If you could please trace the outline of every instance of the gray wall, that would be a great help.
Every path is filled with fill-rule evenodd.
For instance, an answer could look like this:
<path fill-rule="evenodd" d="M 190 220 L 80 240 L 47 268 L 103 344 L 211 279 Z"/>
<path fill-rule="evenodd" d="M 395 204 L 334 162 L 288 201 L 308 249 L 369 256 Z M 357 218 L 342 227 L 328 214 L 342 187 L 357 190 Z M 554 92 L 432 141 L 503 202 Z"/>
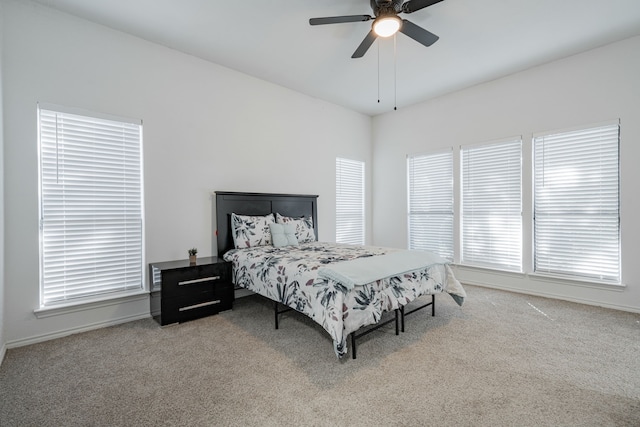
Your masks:
<path fill-rule="evenodd" d="M 339 156 L 365 161 L 369 171 L 371 162 L 371 118 L 228 69 L 29 2 L 5 2 L 4 48 L 5 180 L 6 245 L 13 249 L 6 253 L 5 312 L 6 341 L 8 346 L 16 346 L 149 315 L 148 296 L 144 295 L 110 305 L 100 304 L 81 311 L 71 309 L 35 316 L 39 303 L 38 165 L 36 123 L 36 106 L 39 101 L 143 120 L 144 138 L 143 144 L 145 192 L 146 262 L 185 259 L 189 248 L 198 247 L 201 257 L 216 253 L 212 192 L 217 190 L 319 194 L 319 237 L 323 240 L 335 240 L 335 157 Z"/>
<path fill-rule="evenodd" d="M 530 164 L 531 135 L 535 133 L 587 125 L 615 119 L 621 120 L 621 199 L 622 277 L 625 287 L 616 287 L 539 277 L 529 274 L 510 274 L 470 268 L 456 268 L 457 277 L 462 281 L 633 311 L 640 312 L 640 222 L 635 218 L 640 206 L 637 185 L 640 181 L 640 170 L 637 166 L 640 153 L 640 37 L 635 37 L 541 66 L 374 118 L 374 202 L 374 243 L 378 245 L 407 247 L 407 215 L 406 156 L 454 146 L 456 154 L 459 146 L 493 141 L 520 135 L 524 143 L 524 164 Z M 532 239 L 531 208 L 530 168 L 526 168 L 523 183 L 524 217 L 524 264 L 527 273 L 531 273 Z"/>
<path fill-rule="evenodd" d="M 3 32 L 0 30 L 0 363 L 3 359 L 6 348 L 5 325 L 5 289 L 4 248 L 4 159 L 4 136 L 3 113 L 3 81 L 2 77 L 3 73 Z M 0 1 L 0 28 L 4 28 L 4 12 L 3 3 Z"/>

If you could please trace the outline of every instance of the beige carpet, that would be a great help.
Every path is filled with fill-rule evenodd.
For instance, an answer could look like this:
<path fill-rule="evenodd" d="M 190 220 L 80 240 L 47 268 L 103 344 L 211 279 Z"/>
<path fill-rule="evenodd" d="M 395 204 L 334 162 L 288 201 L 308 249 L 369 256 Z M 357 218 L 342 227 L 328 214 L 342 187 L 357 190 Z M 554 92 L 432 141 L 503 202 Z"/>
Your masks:
<path fill-rule="evenodd" d="M 282 315 L 281 330 L 273 330 L 272 304 L 254 295 L 237 301 L 232 311 L 175 326 L 160 328 L 151 318 L 8 351 L 0 370 L 0 426 L 335 426 L 383 425 L 398 426 L 640 426 L 640 315 L 476 287 L 466 286 L 468 300 L 460 309 L 447 294 L 436 296 L 436 318 L 426 309 L 407 317 L 407 332 L 395 337 L 392 325 L 367 335 L 358 345 L 358 359 L 336 360 L 328 334 L 297 312 Z"/>

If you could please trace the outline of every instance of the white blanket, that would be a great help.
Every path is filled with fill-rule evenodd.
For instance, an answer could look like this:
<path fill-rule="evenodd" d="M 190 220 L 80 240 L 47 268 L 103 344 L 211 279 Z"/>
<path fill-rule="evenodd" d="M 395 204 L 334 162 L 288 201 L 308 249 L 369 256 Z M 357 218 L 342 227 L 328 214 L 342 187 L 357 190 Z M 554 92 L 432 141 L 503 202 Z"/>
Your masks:
<path fill-rule="evenodd" d="M 388 253 L 383 255 L 359 258 L 330 264 L 318 270 L 318 276 L 325 279 L 333 280 L 340 283 L 351 290 L 354 286 L 363 285 L 378 280 L 403 274 L 426 268 L 435 264 L 445 264 L 448 262 L 436 254 L 431 252 L 411 250 L 401 250 Z"/>

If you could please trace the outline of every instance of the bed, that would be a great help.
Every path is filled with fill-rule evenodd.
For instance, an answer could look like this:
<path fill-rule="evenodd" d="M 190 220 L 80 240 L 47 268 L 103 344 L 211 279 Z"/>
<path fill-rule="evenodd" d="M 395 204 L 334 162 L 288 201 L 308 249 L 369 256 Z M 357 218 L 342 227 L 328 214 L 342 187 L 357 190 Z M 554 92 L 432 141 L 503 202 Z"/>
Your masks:
<path fill-rule="evenodd" d="M 332 337 L 335 354 L 340 358 L 346 356 L 348 338 L 351 337 L 352 358 L 356 359 L 356 339 L 389 322 L 395 322 L 397 332 L 405 327 L 406 305 L 422 296 L 431 296 L 430 301 L 410 312 L 430 306 L 435 315 L 435 293 L 449 293 L 460 306 L 466 295 L 447 263 L 434 254 L 418 251 L 406 251 L 390 248 L 318 242 L 317 196 L 261 193 L 216 192 L 216 216 L 218 255 L 233 264 L 233 281 L 236 286 L 247 289 L 274 301 L 275 328 L 278 328 L 278 315 L 287 310 L 293 309 L 308 316 L 322 327 Z M 381 321 L 386 312 L 393 312 L 392 318 Z"/>

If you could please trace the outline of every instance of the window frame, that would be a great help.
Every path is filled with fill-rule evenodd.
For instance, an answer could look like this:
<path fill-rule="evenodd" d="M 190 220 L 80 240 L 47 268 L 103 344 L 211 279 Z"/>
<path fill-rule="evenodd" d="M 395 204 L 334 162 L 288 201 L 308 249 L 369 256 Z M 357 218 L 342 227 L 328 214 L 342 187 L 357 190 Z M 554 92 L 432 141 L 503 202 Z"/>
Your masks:
<path fill-rule="evenodd" d="M 407 169 L 407 245 L 409 250 L 429 250 L 437 253 L 446 260 L 453 262 L 455 254 L 455 204 L 454 155 L 453 148 L 408 156 L 406 165 Z M 415 183 L 415 173 L 428 174 L 434 170 L 414 169 L 418 162 L 423 161 L 428 164 L 431 160 L 437 164 L 439 173 L 434 178 L 443 181 L 448 181 L 448 191 L 438 191 L 439 201 L 448 198 L 449 206 L 431 208 L 428 201 L 417 199 L 429 196 L 429 190 L 417 195 L 415 191 L 418 185 L 429 185 L 425 183 Z M 423 217 L 425 221 L 422 227 L 429 228 L 429 216 L 438 217 L 439 221 L 435 221 L 438 226 L 438 231 L 432 238 L 431 242 L 427 241 L 422 245 L 413 244 L 422 236 L 412 237 L 413 228 L 412 224 L 417 223 L 418 217 Z M 444 166 L 443 162 L 449 162 L 448 168 Z M 418 205 L 422 205 L 422 209 L 418 209 Z M 412 221 L 413 216 L 416 221 Z M 443 230 L 448 224 L 448 228 Z"/>
<path fill-rule="evenodd" d="M 365 201 L 366 196 L 365 193 L 366 165 L 364 161 L 349 159 L 341 157 L 336 157 L 336 243 L 342 243 L 364 245 L 366 240 L 365 226 L 366 222 Z M 345 197 L 358 197 L 360 201 L 345 203 Z M 346 179 L 352 181 L 343 181 Z M 347 184 L 343 186 L 343 182 Z"/>
<path fill-rule="evenodd" d="M 99 303 L 105 301 L 118 300 L 124 297 L 145 293 L 146 274 L 145 263 L 144 190 L 143 149 L 143 132 L 141 120 L 126 118 L 52 104 L 37 103 L 38 183 L 39 233 L 39 308 L 35 313 L 50 311 L 63 310 L 67 307 Z M 67 117 L 71 122 L 75 120 L 100 123 L 112 122 L 137 131 L 134 135 L 134 140 L 136 145 L 132 156 L 123 154 L 122 160 L 133 160 L 134 177 L 130 180 L 128 173 L 131 169 L 123 168 L 126 172 L 119 174 L 122 176 L 127 175 L 123 182 L 125 186 L 137 181 L 138 185 L 133 191 L 135 223 L 139 223 L 133 234 L 140 237 L 129 247 L 128 254 L 136 254 L 133 264 L 133 269 L 126 266 L 125 270 L 136 272 L 133 276 L 124 275 L 133 279 L 123 281 L 123 285 L 97 287 L 97 292 L 86 292 L 82 295 L 77 294 L 53 297 L 47 285 L 45 276 L 50 273 L 49 268 L 56 263 L 46 265 L 45 257 L 55 253 L 61 254 L 63 266 L 66 262 L 66 250 L 54 252 L 44 247 L 52 240 L 46 238 L 47 222 L 50 222 L 52 217 L 46 213 L 47 206 L 55 206 L 44 200 L 52 193 L 44 187 L 49 184 L 50 173 L 44 170 L 44 162 L 49 160 L 51 156 L 42 152 L 51 143 L 44 140 L 53 137 L 58 151 L 60 144 L 65 144 L 65 140 L 60 137 L 59 130 L 58 117 Z M 87 141 L 82 138 L 93 138 L 98 141 L 98 132 L 75 136 L 78 147 Z M 124 236 L 130 236 L 129 227 L 125 224 L 124 228 L 116 228 L 114 232 L 107 233 L 112 243 L 115 235 L 124 231 Z M 57 203 L 67 197 L 67 188 L 74 188 L 74 184 L 69 184 L 65 189 L 56 191 L 61 194 Z M 56 117 L 53 126 L 45 125 L 47 115 Z M 125 145 L 120 149 L 105 148 L 106 144 L 102 146 L 108 152 L 126 151 Z M 81 197 L 81 205 L 74 211 L 79 212 L 87 198 Z M 56 152 L 55 164 L 59 165 L 63 163 Z M 89 168 L 87 174 L 99 175 Z M 74 164 L 85 164 L 81 158 Z M 81 148 L 77 153 L 90 152 Z M 126 205 L 130 205 L 131 198 L 127 198 Z M 63 288 L 67 287 L 67 279 L 64 280 Z M 82 179 L 75 179 L 77 183 L 82 183 Z M 109 177 L 109 172 L 104 172 L 104 176 Z M 112 197 L 110 192 L 104 199 Z M 122 135 L 121 140 L 129 139 Z M 126 191 L 120 194 L 133 194 Z M 93 212 L 89 208 L 84 212 Z M 104 260 L 104 256 L 95 258 Z M 61 211 L 65 214 L 72 211 Z M 134 203 L 137 197 L 139 203 Z M 67 224 L 71 220 L 66 218 Z M 50 132 L 53 127 L 53 136 Z M 73 139 L 69 136 L 68 141 Z M 71 285 L 70 290 L 75 286 Z M 126 224 L 131 224 L 130 220 Z"/>
<path fill-rule="evenodd" d="M 569 128 L 539 132 L 532 135 L 532 177 L 531 181 L 532 191 L 532 271 L 535 276 L 607 285 L 622 285 L 622 246 L 621 237 L 622 223 L 620 211 L 621 206 L 620 189 L 620 141 L 621 130 L 620 119 L 590 124 Z M 558 141 L 563 135 L 571 135 L 571 138 L 581 138 L 580 134 L 590 133 L 602 128 L 608 128 L 617 134 L 615 155 L 617 159 L 612 164 L 616 165 L 616 176 L 613 181 L 616 185 L 616 217 L 611 222 L 615 223 L 617 244 L 616 255 L 617 273 L 615 277 L 603 277 L 603 274 L 587 274 L 583 269 L 582 273 L 572 271 L 568 269 L 563 270 L 549 268 L 545 269 L 539 268 L 538 257 L 539 253 L 538 246 L 538 219 L 541 215 L 537 209 L 537 203 L 539 190 L 537 186 L 537 167 L 536 144 L 547 138 Z M 565 166 L 575 157 L 575 152 L 571 152 L 566 161 Z M 588 238 L 590 234 L 584 234 L 579 237 L 583 239 Z M 586 249 L 582 249 L 576 253 L 585 253 Z M 565 139 L 559 143 L 568 143 Z M 601 244 L 596 246 L 601 249 Z"/>
<path fill-rule="evenodd" d="M 520 273 L 524 271 L 523 255 L 524 251 L 523 225 L 523 181 L 524 171 L 523 162 L 524 154 L 522 136 L 515 136 L 508 138 L 460 147 L 460 202 L 459 206 L 460 216 L 459 222 L 460 232 L 460 264 L 465 266 L 492 269 L 500 271 Z M 481 224 L 488 213 L 491 220 L 495 221 L 495 212 L 498 207 L 502 213 L 500 217 L 502 226 L 506 223 L 513 231 L 487 234 L 484 230 L 477 242 L 469 243 L 471 237 L 469 233 L 476 234 L 485 228 L 472 226 L 470 230 L 466 223 L 470 220 Z M 502 173 L 508 174 L 514 170 L 513 165 L 517 165 L 518 180 L 515 185 L 503 186 L 504 191 L 499 198 L 494 198 L 493 192 L 488 196 L 487 184 L 492 181 L 497 182 L 495 178 Z M 481 158 L 476 164 L 474 176 L 482 185 L 478 187 L 474 185 L 475 192 L 465 202 L 465 192 L 470 191 L 468 179 L 469 156 L 470 152 Z M 501 169 L 495 172 L 488 171 L 495 167 L 496 154 L 508 163 Z M 517 243 L 505 250 L 500 246 L 499 241 L 509 241 L 517 235 Z M 517 149 L 519 154 L 518 160 L 510 159 L 508 151 Z M 513 200 L 508 196 L 516 190 L 518 195 L 517 200 Z M 508 200 L 508 203 L 498 203 L 491 200 Z M 465 204 L 473 204 L 473 208 L 466 208 Z M 478 215 L 472 216 L 473 211 L 478 211 Z"/>

